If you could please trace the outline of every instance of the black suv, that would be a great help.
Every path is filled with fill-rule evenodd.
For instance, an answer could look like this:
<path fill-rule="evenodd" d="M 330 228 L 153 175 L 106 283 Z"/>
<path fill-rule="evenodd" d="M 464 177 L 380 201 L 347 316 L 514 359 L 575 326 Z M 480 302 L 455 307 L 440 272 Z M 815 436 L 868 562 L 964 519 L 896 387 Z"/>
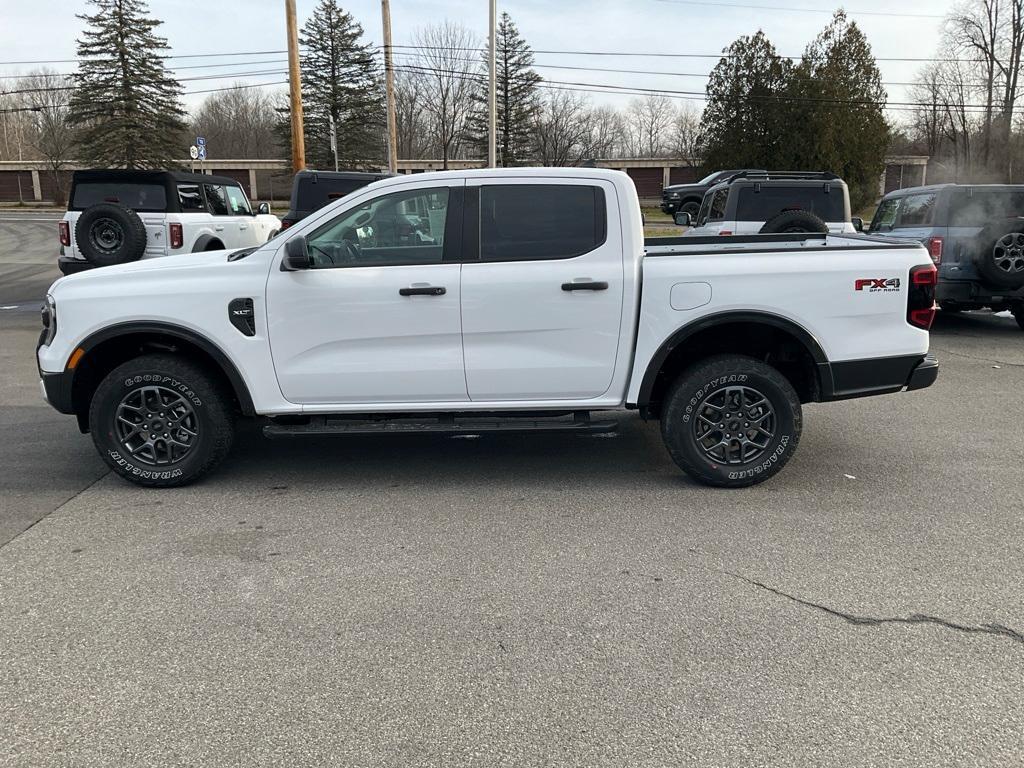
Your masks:
<path fill-rule="evenodd" d="M 685 211 L 695 218 L 705 194 L 714 185 L 730 177 L 743 172 L 752 173 L 763 173 L 767 171 L 750 169 L 746 171 L 736 170 L 717 171 L 694 183 L 673 185 L 664 188 L 662 194 L 661 211 L 673 216 L 677 211 Z"/>
<path fill-rule="evenodd" d="M 951 312 L 989 307 L 994 311 L 1011 310 L 1020 326 L 1024 330 L 1024 185 L 971 185 L 945 184 L 896 190 L 882 198 L 868 231 L 873 234 L 920 241 L 926 245 L 939 270 L 936 297 L 942 310 Z"/>
<path fill-rule="evenodd" d="M 325 171 L 303 170 L 296 174 L 293 181 L 289 210 L 282 219 L 282 229 L 289 227 L 320 208 L 373 182 L 387 177 L 391 174 L 347 171 Z"/>

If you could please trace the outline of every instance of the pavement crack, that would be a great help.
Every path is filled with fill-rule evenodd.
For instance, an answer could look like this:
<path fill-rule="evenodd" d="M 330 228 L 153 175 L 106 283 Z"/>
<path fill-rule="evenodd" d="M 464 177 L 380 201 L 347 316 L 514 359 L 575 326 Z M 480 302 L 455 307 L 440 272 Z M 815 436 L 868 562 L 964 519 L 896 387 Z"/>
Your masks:
<path fill-rule="evenodd" d="M 25 534 L 37 525 L 59 511 L 65 506 L 92 488 L 108 475 L 112 472 L 108 469 L 94 480 L 66 499 L 49 512 L 40 517 L 19 533 L 5 542 L 0 543 L 0 551 Z"/>
<path fill-rule="evenodd" d="M 904 617 L 879 617 L 863 616 L 844 612 L 834 608 L 795 596 L 756 580 L 727 571 L 722 571 L 727 575 L 750 585 L 801 605 L 827 614 L 858 626 L 875 626 L 885 624 L 933 624 L 963 633 L 972 634 L 986 634 L 1006 637 L 1014 642 L 1024 644 L 1024 635 L 1013 629 L 997 623 L 989 623 L 978 625 L 965 625 L 939 617 L 923 614 L 914 614 Z"/>

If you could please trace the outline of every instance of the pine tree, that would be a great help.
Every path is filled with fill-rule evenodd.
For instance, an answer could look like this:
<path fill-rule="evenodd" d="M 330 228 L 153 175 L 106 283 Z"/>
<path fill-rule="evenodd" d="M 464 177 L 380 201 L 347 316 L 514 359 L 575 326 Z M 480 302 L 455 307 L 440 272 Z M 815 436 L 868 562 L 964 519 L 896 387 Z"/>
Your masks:
<path fill-rule="evenodd" d="M 760 29 L 753 37 L 742 37 L 735 41 L 724 51 L 725 55 L 712 70 L 707 87 L 708 101 L 702 119 L 702 141 L 706 147 L 705 165 L 708 170 L 743 167 L 777 169 L 783 143 L 787 140 L 784 126 L 788 116 L 785 101 L 780 98 L 787 88 L 791 67 L 790 62 L 778 56 L 774 47 Z"/>
<path fill-rule="evenodd" d="M 363 30 L 360 24 L 334 0 L 321 0 L 301 31 L 300 42 L 304 48 L 301 63 L 306 154 L 311 167 L 327 169 L 334 167 L 334 155 L 331 149 L 330 123 L 333 117 L 337 139 L 339 167 L 378 166 L 383 157 L 384 101 L 381 71 L 370 44 L 362 42 Z"/>
<path fill-rule="evenodd" d="M 520 34 L 508 13 L 503 12 L 497 25 L 496 46 L 496 136 L 498 165 L 505 167 L 522 164 L 530 158 L 533 125 L 540 109 L 538 86 L 542 79 L 532 68 L 534 60 L 532 51 Z M 484 49 L 482 75 L 473 97 L 474 105 L 468 123 L 471 144 L 481 155 L 486 157 L 488 146 L 488 50 Z"/>
<path fill-rule="evenodd" d="M 88 25 L 77 42 L 78 66 L 69 119 L 77 127 L 78 158 L 87 164 L 130 168 L 168 167 L 185 154 L 184 113 L 180 102 L 181 86 L 167 71 L 162 54 L 169 49 L 165 38 L 153 34 L 162 21 L 148 17 L 148 9 L 144 0 L 89 0 L 97 13 L 77 16 Z"/>
<path fill-rule="evenodd" d="M 843 178 L 848 184 L 853 210 L 858 210 L 877 199 L 879 179 L 884 169 L 884 159 L 890 140 L 890 130 L 883 113 L 887 96 L 881 81 L 881 75 L 866 38 L 859 28 L 841 10 L 836 12 L 831 22 L 806 49 L 801 61 L 794 70 L 789 89 L 790 120 L 786 131 L 791 137 L 789 163 L 803 169 L 832 171 Z"/>

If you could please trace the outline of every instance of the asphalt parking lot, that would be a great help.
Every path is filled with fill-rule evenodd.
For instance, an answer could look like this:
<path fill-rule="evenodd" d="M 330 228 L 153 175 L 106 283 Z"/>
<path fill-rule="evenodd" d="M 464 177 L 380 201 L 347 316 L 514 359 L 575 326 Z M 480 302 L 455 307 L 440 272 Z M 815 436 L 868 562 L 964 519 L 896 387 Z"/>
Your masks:
<path fill-rule="evenodd" d="M 55 275 L 56 223 L 5 212 L 0 215 L 0 610 L 0 765 L 721 766 L 1003 766 L 1020 763 L 1024 752 L 1024 604 L 1022 593 L 1024 336 L 1012 319 L 979 312 L 940 318 L 932 340 L 943 369 L 936 386 L 921 392 L 806 407 L 804 436 L 794 460 L 770 483 L 740 492 L 695 486 L 671 465 L 655 426 L 624 413 L 616 436 L 489 436 L 474 440 L 409 436 L 270 442 L 248 433 L 214 477 L 184 490 L 141 490 L 110 475 L 74 422 L 41 403 L 33 356 L 39 298 Z"/>

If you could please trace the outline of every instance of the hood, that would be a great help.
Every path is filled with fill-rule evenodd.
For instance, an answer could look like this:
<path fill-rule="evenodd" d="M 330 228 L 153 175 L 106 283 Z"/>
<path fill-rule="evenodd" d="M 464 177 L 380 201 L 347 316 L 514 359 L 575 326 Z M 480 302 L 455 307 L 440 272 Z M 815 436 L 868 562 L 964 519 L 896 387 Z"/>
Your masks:
<path fill-rule="evenodd" d="M 667 186 L 662 191 L 667 194 L 674 192 L 694 192 L 702 195 L 707 188 L 707 185 L 703 185 L 696 183 L 690 184 L 680 184 Z"/>

